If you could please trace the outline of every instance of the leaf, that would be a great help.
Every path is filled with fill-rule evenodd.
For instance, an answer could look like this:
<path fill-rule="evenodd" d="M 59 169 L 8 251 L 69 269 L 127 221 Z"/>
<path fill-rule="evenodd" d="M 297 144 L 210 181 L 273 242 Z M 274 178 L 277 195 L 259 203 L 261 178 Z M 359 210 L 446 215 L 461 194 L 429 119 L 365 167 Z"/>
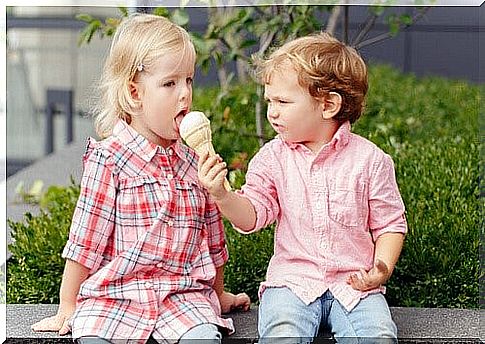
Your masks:
<path fill-rule="evenodd" d="M 74 17 L 78 20 L 85 21 L 83 22 L 89 23 L 96 19 L 90 15 L 88 14 L 80 13 L 82 14 L 78 14 Z"/>
<path fill-rule="evenodd" d="M 176 24 L 183 27 L 184 26 L 189 22 L 189 17 L 186 11 L 181 9 L 177 9 L 172 13 L 171 18 L 171 20 Z"/>
<path fill-rule="evenodd" d="M 170 13 L 167 8 L 163 7 L 156 7 L 153 11 L 152 13 L 155 15 L 164 17 L 168 18 L 170 17 Z"/>

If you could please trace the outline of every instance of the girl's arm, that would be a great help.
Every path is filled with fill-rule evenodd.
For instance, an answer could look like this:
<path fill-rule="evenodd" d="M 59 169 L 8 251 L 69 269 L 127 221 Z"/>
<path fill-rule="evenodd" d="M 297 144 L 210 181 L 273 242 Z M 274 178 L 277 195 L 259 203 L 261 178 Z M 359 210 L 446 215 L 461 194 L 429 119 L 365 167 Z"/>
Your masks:
<path fill-rule="evenodd" d="M 198 168 L 198 176 L 201 183 L 208 191 L 212 198 L 216 203 L 219 209 L 224 216 L 239 229 L 243 231 L 248 232 L 255 228 L 256 221 L 256 212 L 252 204 L 248 199 L 237 194 L 226 190 L 223 183 L 227 173 L 226 164 L 218 155 L 210 157 L 208 153 L 204 153 L 199 157 Z"/>
<path fill-rule="evenodd" d="M 221 311 L 223 314 L 229 312 L 234 309 L 241 309 L 245 311 L 249 310 L 250 306 L 250 300 L 249 296 L 245 293 L 240 293 L 236 295 L 228 292 L 224 291 L 224 266 L 216 268 L 216 275 L 214 285 L 213 287 L 217 294 L 221 307 Z"/>
<path fill-rule="evenodd" d="M 89 274 L 89 269 L 86 267 L 72 260 L 67 259 L 66 262 L 60 289 L 60 302 L 57 314 L 53 316 L 44 319 L 32 325 L 32 330 L 37 331 L 58 331 L 61 336 L 70 332 L 70 328 L 69 321 L 76 308 L 76 300 L 81 284 L 85 281 Z"/>

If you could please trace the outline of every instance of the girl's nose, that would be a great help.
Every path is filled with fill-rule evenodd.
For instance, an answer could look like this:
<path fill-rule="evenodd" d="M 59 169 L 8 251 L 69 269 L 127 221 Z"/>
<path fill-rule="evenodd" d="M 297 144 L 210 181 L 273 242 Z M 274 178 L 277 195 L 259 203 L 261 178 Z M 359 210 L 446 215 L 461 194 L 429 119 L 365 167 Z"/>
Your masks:
<path fill-rule="evenodd" d="M 181 89 L 179 95 L 180 100 L 183 101 L 187 100 L 189 98 L 192 91 L 192 89 L 191 85 L 183 85 Z"/>

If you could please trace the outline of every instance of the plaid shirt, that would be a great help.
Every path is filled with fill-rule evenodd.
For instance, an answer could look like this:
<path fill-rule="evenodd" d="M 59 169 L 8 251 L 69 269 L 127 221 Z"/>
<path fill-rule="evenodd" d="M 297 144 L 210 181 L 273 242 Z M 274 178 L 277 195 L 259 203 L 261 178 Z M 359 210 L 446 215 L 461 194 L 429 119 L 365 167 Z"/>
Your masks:
<path fill-rule="evenodd" d="M 201 323 L 212 323 L 234 332 L 232 319 L 222 319 L 218 297 L 212 287 L 217 267 L 222 266 L 228 259 L 221 216 L 216 206 L 198 184 L 195 153 L 179 142 L 165 149 L 151 143 L 124 122 L 118 121 L 110 138 L 99 142 L 89 138 L 85 155 L 81 191 L 72 222 L 69 238 L 62 255 L 90 269 L 90 276 L 81 286 L 72 323 L 73 338 L 84 336 L 97 336 L 121 342 L 145 343 L 150 336 L 162 342 L 177 340 L 189 329 Z"/>

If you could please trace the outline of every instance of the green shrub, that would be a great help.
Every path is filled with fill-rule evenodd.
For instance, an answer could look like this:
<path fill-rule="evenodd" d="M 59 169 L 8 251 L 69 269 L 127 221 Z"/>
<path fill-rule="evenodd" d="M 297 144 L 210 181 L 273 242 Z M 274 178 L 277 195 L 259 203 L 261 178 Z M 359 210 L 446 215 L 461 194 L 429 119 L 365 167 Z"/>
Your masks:
<path fill-rule="evenodd" d="M 412 75 L 404 75 L 387 66 L 370 67 L 370 90 L 365 114 L 354 126 L 353 131 L 371 140 L 392 156 L 395 163 L 397 180 L 406 206 L 409 230 L 401 256 L 388 286 L 387 298 L 392 306 L 445 307 L 479 308 L 478 280 L 481 275 L 479 259 L 480 204 L 479 191 L 479 168 L 481 147 L 478 137 L 478 113 L 484 87 L 440 78 L 417 78 Z M 15 245 L 9 247 L 14 257 L 7 265 L 7 303 L 56 302 L 63 264 L 60 253 L 65 242 L 75 197 L 73 190 L 65 200 L 63 192 L 54 193 L 46 211 L 37 217 L 26 215 L 27 224 L 9 223 L 14 230 Z M 195 89 L 193 109 L 202 110 L 211 118 L 215 148 L 231 165 L 230 179 L 236 189 L 243 183 L 246 164 L 259 148 L 255 135 L 254 106 L 256 94 L 254 85 L 234 86 L 223 98 L 218 97 L 217 88 Z M 226 288 L 234 292 L 246 291 L 256 301 L 259 284 L 265 277 L 266 268 L 273 251 L 273 227 L 251 235 L 240 235 L 225 221 L 230 258 L 225 270 Z M 267 136 L 274 133 L 266 122 Z"/>
<path fill-rule="evenodd" d="M 42 208 L 39 215 L 26 214 L 23 222 L 8 221 L 14 242 L 9 247 L 12 257 L 7 264 L 7 303 L 59 303 L 59 289 L 64 265 L 64 261 L 61 257 L 62 250 L 67 240 L 70 224 L 76 201 L 79 195 L 79 187 L 73 184 L 68 187 L 51 186 L 40 201 Z"/>

